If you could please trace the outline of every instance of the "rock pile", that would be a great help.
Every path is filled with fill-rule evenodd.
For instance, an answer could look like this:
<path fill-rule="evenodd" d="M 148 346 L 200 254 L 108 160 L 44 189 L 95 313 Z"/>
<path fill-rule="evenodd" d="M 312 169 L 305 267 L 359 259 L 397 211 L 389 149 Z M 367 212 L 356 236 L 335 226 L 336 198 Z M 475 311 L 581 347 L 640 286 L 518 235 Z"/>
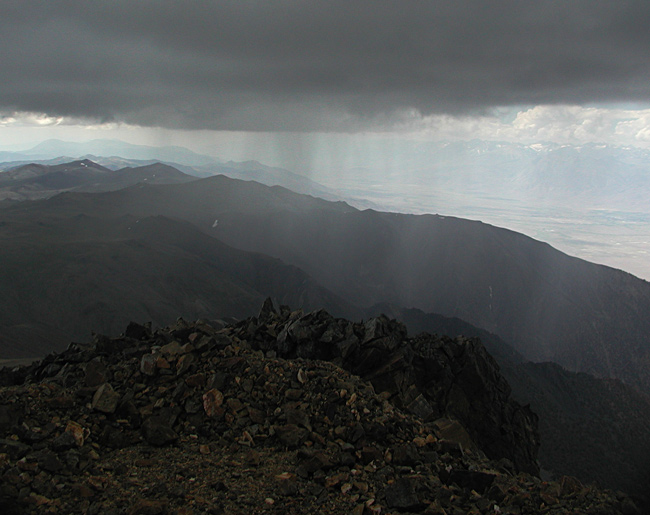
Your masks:
<path fill-rule="evenodd" d="M 180 320 L 173 326 L 155 331 L 132 322 L 118 339 L 96 335 L 89 344 L 72 344 L 63 354 L 51 355 L 27 368 L 0 371 L 0 476 L 0 504 L 6 513 L 118 513 L 141 514 L 174 513 L 353 513 L 357 515 L 396 513 L 482 514 L 567 513 L 635 513 L 634 505 L 626 497 L 583 485 L 569 476 L 548 484 L 534 475 L 535 415 L 508 399 L 508 386 L 478 341 L 423 336 L 408 340 L 402 325 L 382 317 L 359 324 L 333 318 L 323 311 L 307 314 L 274 308 L 268 301 L 258 316 L 227 327 Z"/>
<path fill-rule="evenodd" d="M 487 352 L 478 339 L 438 337 L 427 334 L 414 338 L 407 338 L 404 324 L 381 316 L 360 324 L 334 318 L 323 310 L 304 315 L 299 311 L 291 313 L 286 307 L 278 313 L 267 299 L 258 318 L 245 321 L 237 326 L 236 337 L 248 341 L 252 347 L 289 359 L 298 357 L 330 361 L 371 383 L 377 392 L 387 395 L 393 405 L 427 422 L 449 415 L 461 421 L 475 442 L 493 459 L 509 458 L 518 470 L 538 475 L 537 455 L 539 444 L 536 415 L 510 399 L 510 387 L 500 373 L 497 363 Z"/>

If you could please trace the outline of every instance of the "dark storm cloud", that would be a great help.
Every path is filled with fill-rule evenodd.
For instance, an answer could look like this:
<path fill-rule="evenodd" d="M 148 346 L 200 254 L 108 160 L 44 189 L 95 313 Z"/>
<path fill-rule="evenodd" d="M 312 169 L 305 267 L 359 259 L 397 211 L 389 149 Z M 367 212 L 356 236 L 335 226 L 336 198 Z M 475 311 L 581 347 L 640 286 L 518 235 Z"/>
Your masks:
<path fill-rule="evenodd" d="M 573 1 L 567 0 L 530 2 L 512 1 L 315 1 L 311 0 L 204 2 L 110 0 L 38 2 L 25 0 L 1 2 L 0 11 L 0 109 L 31 111 L 157 126 L 265 130 L 348 130 L 389 125 L 405 113 L 478 112 L 497 106 L 529 104 L 640 101 L 650 101 L 650 2 Z"/>

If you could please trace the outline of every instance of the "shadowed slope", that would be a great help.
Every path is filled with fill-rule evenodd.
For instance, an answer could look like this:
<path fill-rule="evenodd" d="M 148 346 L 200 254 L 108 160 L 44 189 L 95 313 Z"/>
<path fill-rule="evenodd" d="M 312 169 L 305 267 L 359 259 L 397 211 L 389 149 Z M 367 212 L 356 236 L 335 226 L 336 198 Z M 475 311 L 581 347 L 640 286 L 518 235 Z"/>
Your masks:
<path fill-rule="evenodd" d="M 263 255 L 236 250 L 202 233 L 189 224 L 160 217 L 139 219 L 129 216 L 105 220 L 79 215 L 69 219 L 23 222 L 13 234 L 11 223 L 0 228 L 3 244 L 0 248 L 0 261 L 3 265 L 0 286 L 4 294 L 0 300 L 0 339 L 3 357 L 37 356 L 63 346 L 71 339 L 85 338 L 91 330 L 113 333 L 132 318 L 151 320 L 157 325 L 166 324 L 180 316 L 190 318 L 244 316 L 266 296 L 312 308 L 327 305 L 335 312 L 350 311 L 346 303 L 319 286 L 299 269 Z"/>
<path fill-rule="evenodd" d="M 28 216 L 55 217 L 87 212 L 100 217 L 129 215 L 140 216 L 162 215 L 187 220 L 206 233 L 240 249 L 264 253 L 299 267 L 324 286 L 355 305 L 370 306 L 382 301 L 458 318 L 503 337 L 528 359 L 556 361 L 571 370 L 618 377 L 650 392 L 650 284 L 626 273 L 568 256 L 547 245 L 509 230 L 457 218 L 428 215 L 419 216 L 356 210 L 344 203 L 334 203 L 251 182 L 244 182 L 218 176 L 178 185 L 138 185 L 102 195 L 63 194 L 44 204 L 27 205 L 3 210 L 7 218 Z"/>

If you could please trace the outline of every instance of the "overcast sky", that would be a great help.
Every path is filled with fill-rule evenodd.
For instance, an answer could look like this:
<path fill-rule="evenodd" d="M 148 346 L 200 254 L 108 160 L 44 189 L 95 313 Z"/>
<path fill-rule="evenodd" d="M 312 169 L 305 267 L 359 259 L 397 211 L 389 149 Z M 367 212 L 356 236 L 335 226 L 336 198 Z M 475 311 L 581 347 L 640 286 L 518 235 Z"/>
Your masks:
<path fill-rule="evenodd" d="M 225 142 L 247 133 L 399 133 L 421 138 L 466 137 L 530 141 L 537 140 L 597 141 L 650 145 L 650 3 L 646 1 L 479 1 L 251 0 L 199 2 L 128 0 L 59 1 L 1 0 L 0 5 L 0 135 L 5 146 L 15 145 L 41 134 L 46 137 L 87 134 L 86 138 L 130 134 L 135 141 L 153 137 L 172 142 L 204 142 L 221 135 Z"/>

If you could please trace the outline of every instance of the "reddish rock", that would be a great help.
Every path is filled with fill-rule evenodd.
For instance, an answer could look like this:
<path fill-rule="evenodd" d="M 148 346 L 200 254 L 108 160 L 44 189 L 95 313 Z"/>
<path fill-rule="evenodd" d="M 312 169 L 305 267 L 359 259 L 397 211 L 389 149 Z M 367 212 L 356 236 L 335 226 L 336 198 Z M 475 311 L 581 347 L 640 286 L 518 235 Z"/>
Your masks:
<path fill-rule="evenodd" d="M 206 415 L 210 417 L 215 417 L 218 413 L 218 409 L 223 404 L 224 398 L 223 394 L 217 389 L 211 389 L 203 395 L 203 405 Z"/>
<path fill-rule="evenodd" d="M 142 356 L 140 363 L 140 372 L 146 375 L 151 376 L 155 375 L 157 368 L 157 356 L 153 354 L 146 354 Z"/>
<path fill-rule="evenodd" d="M 75 442 L 78 447 L 82 447 L 84 445 L 85 439 L 87 435 L 87 431 L 78 423 L 73 421 L 68 421 L 65 432 L 71 434 Z"/>

